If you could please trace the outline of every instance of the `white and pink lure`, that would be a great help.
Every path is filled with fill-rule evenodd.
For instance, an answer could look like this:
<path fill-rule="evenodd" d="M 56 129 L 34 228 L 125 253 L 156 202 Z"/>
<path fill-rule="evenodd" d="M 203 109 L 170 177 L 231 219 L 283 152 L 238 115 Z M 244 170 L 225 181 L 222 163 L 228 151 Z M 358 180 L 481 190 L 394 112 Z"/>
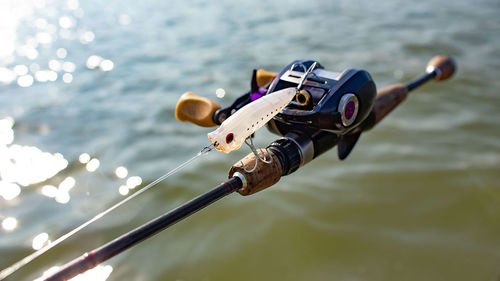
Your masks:
<path fill-rule="evenodd" d="M 295 95 L 297 90 L 294 86 L 268 94 L 246 105 L 237 111 L 228 118 L 215 130 L 207 134 L 209 141 L 214 144 L 215 150 L 227 153 L 239 149 L 247 138 L 269 121 L 291 102 Z"/>

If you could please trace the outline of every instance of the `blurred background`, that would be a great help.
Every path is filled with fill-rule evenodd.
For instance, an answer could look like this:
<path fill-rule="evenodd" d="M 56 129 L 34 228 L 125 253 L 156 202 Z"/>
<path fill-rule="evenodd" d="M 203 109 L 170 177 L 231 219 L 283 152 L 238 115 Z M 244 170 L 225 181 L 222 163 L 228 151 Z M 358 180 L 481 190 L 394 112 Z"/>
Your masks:
<path fill-rule="evenodd" d="M 455 57 L 459 70 L 451 81 L 440 83 L 431 82 L 412 93 L 408 100 L 375 129 L 363 135 L 351 156 L 341 163 L 333 149 L 265 191 L 249 197 L 232 195 L 109 261 L 83 277 L 88 280 L 500 280 L 500 4 L 499 0 L 345 1 L 259 1 L 59 0 L 0 0 L 0 268 L 4 268 L 54 240 L 191 157 L 208 144 L 206 133 L 213 130 L 175 121 L 174 108 L 179 95 L 189 90 L 227 105 L 249 89 L 252 70 L 257 67 L 277 72 L 294 59 L 316 59 L 330 71 L 359 68 L 369 71 L 380 89 L 391 84 L 407 81 L 419 75 L 435 54 L 449 54 Z M 215 151 L 118 209 L 13 274 L 9 280 L 31 280 L 177 206 L 225 180 L 229 167 L 250 151 L 245 148 L 227 155 Z M 278 137 L 260 129 L 255 143 L 263 147 Z"/>

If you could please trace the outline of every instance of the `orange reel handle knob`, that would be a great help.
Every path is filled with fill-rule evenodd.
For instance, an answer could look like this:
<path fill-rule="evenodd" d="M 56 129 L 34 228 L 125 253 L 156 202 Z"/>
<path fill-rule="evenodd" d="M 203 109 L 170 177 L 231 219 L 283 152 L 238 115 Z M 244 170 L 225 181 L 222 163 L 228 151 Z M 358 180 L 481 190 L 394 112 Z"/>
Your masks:
<path fill-rule="evenodd" d="M 177 103 L 175 111 L 175 115 L 176 119 L 182 122 L 190 122 L 203 127 L 212 127 L 217 125 L 213 120 L 214 113 L 222 107 L 214 101 L 205 97 L 198 96 L 191 92 L 185 92 L 179 99 Z"/>

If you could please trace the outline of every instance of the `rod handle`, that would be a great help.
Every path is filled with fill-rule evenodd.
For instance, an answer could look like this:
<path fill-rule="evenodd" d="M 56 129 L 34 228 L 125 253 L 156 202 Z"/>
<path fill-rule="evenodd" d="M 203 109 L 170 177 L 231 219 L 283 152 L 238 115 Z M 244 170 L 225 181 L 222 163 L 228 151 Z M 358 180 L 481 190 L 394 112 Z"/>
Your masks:
<path fill-rule="evenodd" d="M 386 116 L 396 108 L 399 104 L 405 100 L 408 95 L 408 89 L 405 85 L 401 84 L 395 84 L 378 91 L 374 104 L 369 116 L 365 120 L 361 126 L 363 130 L 368 130 L 372 128 L 382 120 Z"/>
<path fill-rule="evenodd" d="M 253 151 L 232 166 L 229 172 L 229 178 L 235 177 L 235 173 L 237 172 L 244 177 L 243 183 L 243 187 L 237 190 L 237 192 L 244 196 L 253 194 L 273 185 L 280 180 L 282 173 L 282 169 L 280 160 L 274 152 L 270 150 L 259 149 L 258 151 L 259 155 L 262 159 L 272 157 L 272 163 L 265 163 L 260 160 L 258 160 L 256 169 L 251 172 L 246 172 L 254 168 L 257 159 Z"/>
<path fill-rule="evenodd" d="M 428 73 L 429 73 L 435 70 L 436 74 L 434 77 L 435 80 L 440 81 L 446 80 L 450 78 L 454 73 L 456 69 L 456 64 L 452 57 L 445 55 L 437 55 L 431 59 L 427 65 L 427 69 L 426 69 Z"/>
<path fill-rule="evenodd" d="M 190 122 L 203 127 L 212 127 L 217 125 L 213 119 L 214 113 L 222 107 L 216 103 L 216 102 L 208 98 L 198 96 L 191 92 L 185 92 L 179 99 L 176 106 L 175 112 L 175 116 L 179 121 L 186 122 Z"/>

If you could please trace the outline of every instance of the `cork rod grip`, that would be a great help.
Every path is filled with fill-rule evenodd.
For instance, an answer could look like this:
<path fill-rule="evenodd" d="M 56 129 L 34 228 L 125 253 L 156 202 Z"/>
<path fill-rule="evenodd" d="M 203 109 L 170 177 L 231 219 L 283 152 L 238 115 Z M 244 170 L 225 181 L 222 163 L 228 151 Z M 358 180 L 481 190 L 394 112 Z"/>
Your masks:
<path fill-rule="evenodd" d="M 408 94 L 408 89 L 404 85 L 400 84 L 396 84 L 385 88 L 379 91 L 378 91 L 376 99 L 372 110 L 375 118 L 374 125 L 378 123 L 387 115 L 396 108 L 399 104 L 405 100 Z"/>
<path fill-rule="evenodd" d="M 253 194 L 275 184 L 280 180 L 282 173 L 282 169 L 281 164 L 277 156 L 271 151 L 269 151 L 270 156 L 266 150 L 259 150 L 259 156 L 264 159 L 267 158 L 272 157 L 272 163 L 265 163 L 260 160 L 258 160 L 256 169 L 252 172 L 246 172 L 245 169 L 248 171 L 253 168 L 257 160 L 253 152 L 250 153 L 232 166 L 229 172 L 229 178 L 233 177 L 236 172 L 242 173 L 246 180 L 246 185 L 244 184 L 243 188 L 236 191 L 244 196 Z M 245 168 L 241 165 L 243 164 Z"/>

